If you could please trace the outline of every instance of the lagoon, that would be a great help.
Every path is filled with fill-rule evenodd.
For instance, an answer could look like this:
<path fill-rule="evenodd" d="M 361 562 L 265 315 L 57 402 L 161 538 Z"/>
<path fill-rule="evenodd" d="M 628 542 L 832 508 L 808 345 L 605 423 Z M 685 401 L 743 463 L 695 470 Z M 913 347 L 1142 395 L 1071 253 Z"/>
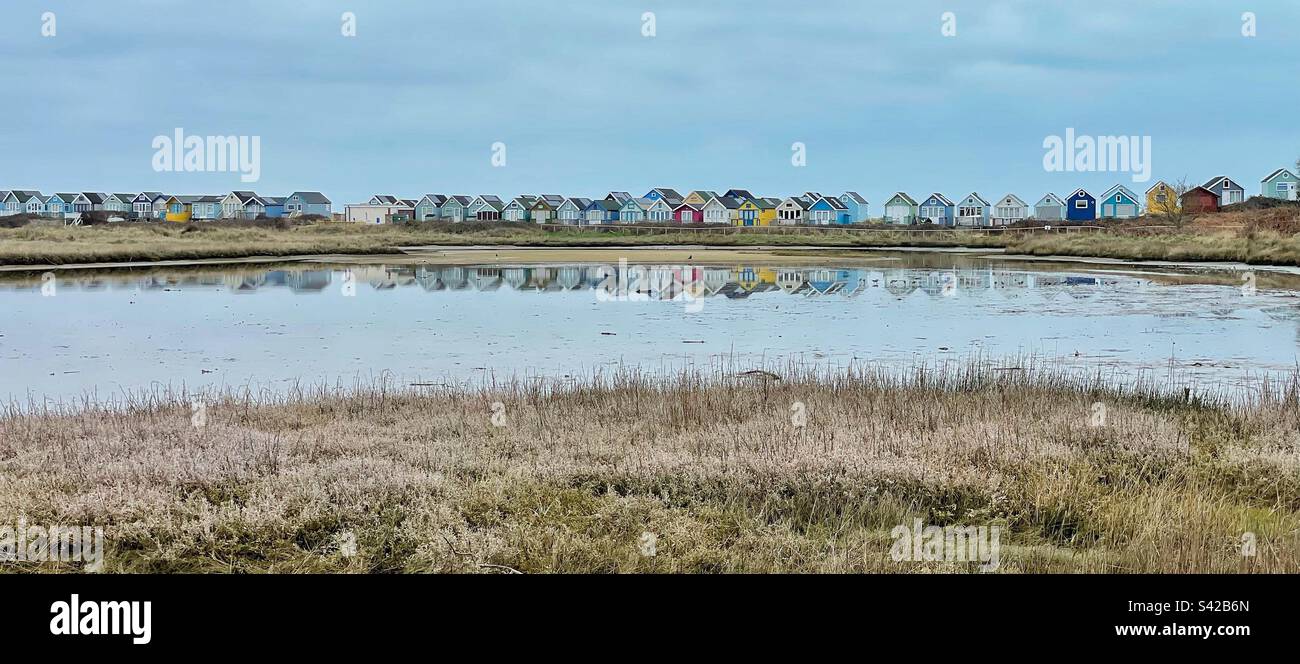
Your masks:
<path fill-rule="evenodd" d="M 623 263 L 484 262 L 457 264 L 410 257 L 297 262 L 289 264 L 12 274 L 0 279 L 0 398 L 17 401 L 112 400 L 125 394 L 164 389 L 285 391 L 298 384 L 370 382 L 381 377 L 398 384 L 484 381 L 529 376 L 570 376 L 630 366 L 654 372 L 722 364 L 737 370 L 799 362 L 834 367 L 870 363 L 902 367 L 979 359 L 1012 369 L 1028 361 L 1133 381 L 1146 380 L 1218 390 L 1236 388 L 1263 374 L 1290 372 L 1296 365 L 1300 308 L 1300 278 L 1285 275 L 1247 276 L 1232 271 L 1158 269 L 1007 260 L 994 255 L 912 252 L 858 252 L 817 257 L 809 254 L 666 264 L 630 249 Z"/>

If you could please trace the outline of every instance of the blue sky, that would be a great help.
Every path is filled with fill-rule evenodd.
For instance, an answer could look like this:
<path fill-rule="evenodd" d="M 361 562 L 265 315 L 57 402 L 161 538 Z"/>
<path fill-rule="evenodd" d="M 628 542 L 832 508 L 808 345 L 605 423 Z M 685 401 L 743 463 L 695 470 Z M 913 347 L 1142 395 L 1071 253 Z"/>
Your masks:
<path fill-rule="evenodd" d="M 1103 190 L 1119 181 L 1141 192 L 1126 173 L 1045 173 L 1043 139 L 1072 127 L 1082 135 L 1150 135 L 1154 179 L 1202 181 L 1217 173 L 1231 175 L 1255 193 L 1260 177 L 1300 157 L 1300 3 L 1283 0 L 1089 0 L 914 0 L 904 3 L 869 0 L 471 0 L 224 0 L 220 2 L 9 0 L 0 5 L 0 120 L 0 187 L 60 191 L 215 193 L 247 188 L 269 195 L 321 189 L 340 207 L 380 192 L 415 198 L 424 193 L 601 195 L 610 190 L 746 188 L 764 195 L 854 189 L 869 197 L 875 215 L 889 193 L 942 191 L 954 200 L 973 190 L 991 199 L 1011 191 L 1032 202 L 1046 191 Z M 257 135 L 262 141 L 260 182 L 244 185 L 235 173 L 158 173 L 152 169 L 152 139 L 178 127 L 192 135 Z M 506 143 L 506 167 L 491 166 L 491 144 Z M 807 166 L 790 165 L 793 142 L 807 145 Z M 356 14 L 357 36 L 341 36 L 342 13 Z M 1242 37 L 1242 14 L 1256 14 L 1257 37 Z M 41 14 L 56 16 L 57 36 L 41 36 Z M 941 35 L 942 13 L 956 14 L 956 36 Z M 641 36 L 644 12 L 655 14 L 656 37 Z"/>

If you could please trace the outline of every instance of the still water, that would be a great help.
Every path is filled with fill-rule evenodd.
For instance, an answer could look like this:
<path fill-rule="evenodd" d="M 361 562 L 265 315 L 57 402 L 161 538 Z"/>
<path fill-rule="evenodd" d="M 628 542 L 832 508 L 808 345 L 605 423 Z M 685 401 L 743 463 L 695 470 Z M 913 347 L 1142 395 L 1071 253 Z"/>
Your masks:
<path fill-rule="evenodd" d="M 157 388 L 281 390 L 294 383 L 367 381 L 386 374 L 395 382 L 477 381 L 489 376 L 575 375 L 620 365 L 655 370 L 708 365 L 722 357 L 743 368 L 795 360 L 832 366 L 868 362 L 909 365 L 981 358 L 1013 364 L 1031 355 L 1036 363 L 1209 386 L 1238 385 L 1245 377 L 1291 370 L 1297 363 L 1297 332 L 1300 328 L 1300 283 L 1242 281 L 1242 274 L 1107 270 L 1083 265 L 1019 263 L 988 257 L 916 253 L 879 255 L 875 260 L 761 265 L 515 265 L 314 264 L 117 272 L 8 275 L 0 279 L 0 398 L 26 401 L 91 396 L 100 400 Z"/>

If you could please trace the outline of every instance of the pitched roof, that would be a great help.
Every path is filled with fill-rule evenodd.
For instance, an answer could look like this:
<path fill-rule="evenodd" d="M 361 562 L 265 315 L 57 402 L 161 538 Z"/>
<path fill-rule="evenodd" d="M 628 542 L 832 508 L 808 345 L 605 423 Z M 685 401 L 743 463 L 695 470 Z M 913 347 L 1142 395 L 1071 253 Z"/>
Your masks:
<path fill-rule="evenodd" d="M 855 203 L 860 204 L 866 204 L 869 202 L 867 200 L 855 191 L 847 191 L 840 197 L 842 198 L 847 197 L 852 199 Z"/>
<path fill-rule="evenodd" d="M 1286 168 L 1279 168 L 1271 173 L 1260 181 L 1262 182 L 1266 182 L 1272 179 L 1278 175 L 1284 172 L 1292 175 L 1292 177 L 1296 177 Z"/>
<path fill-rule="evenodd" d="M 1201 186 L 1207 189 L 1210 189 L 1218 184 L 1222 181 L 1226 180 L 1238 188 L 1243 188 L 1239 185 L 1238 185 L 1227 176 L 1217 176 Z"/>
<path fill-rule="evenodd" d="M 1211 190 L 1205 186 L 1199 186 L 1190 189 L 1182 194 L 1180 198 L 1190 195 L 1194 193 L 1198 193 L 1218 198 L 1219 194 Z"/>
<path fill-rule="evenodd" d="M 1050 199 L 1058 203 L 1063 205 L 1064 201 L 1058 196 L 1051 192 L 1047 192 L 1035 205 L 1037 206 Z"/>
<path fill-rule="evenodd" d="M 847 210 L 847 205 L 842 201 L 835 197 L 829 196 L 822 196 L 813 203 L 814 205 L 820 201 L 825 201 L 833 210 Z"/>
<path fill-rule="evenodd" d="M 371 200 L 377 200 L 381 204 L 394 204 L 398 203 L 398 198 L 394 196 L 390 195 L 374 195 Z"/>
<path fill-rule="evenodd" d="M 137 197 L 144 196 L 147 200 L 151 202 L 157 198 L 162 195 L 161 192 L 141 192 L 135 196 Z"/>
<path fill-rule="evenodd" d="M 290 194 L 290 197 L 295 196 L 299 197 L 307 204 L 329 204 L 332 202 L 320 192 L 308 191 L 298 191 Z"/>
<path fill-rule="evenodd" d="M 968 196 L 963 199 L 963 201 L 971 199 L 972 197 L 978 201 L 984 206 L 990 206 L 989 202 L 986 200 L 976 192 L 971 192 Z"/>
<path fill-rule="evenodd" d="M 928 203 L 928 198 L 935 198 L 942 204 L 946 206 L 951 206 L 955 205 L 951 200 L 941 193 L 937 192 L 932 192 L 930 196 L 926 199 Z"/>
<path fill-rule="evenodd" d="M 1123 192 L 1126 197 L 1135 202 L 1137 202 L 1137 195 L 1133 192 L 1121 184 L 1117 184 L 1105 192 L 1102 196 L 1103 199 L 1108 199 L 1113 195 L 1117 193 Z"/>
<path fill-rule="evenodd" d="M 730 209 L 735 209 L 740 206 L 740 202 L 733 197 L 715 195 L 706 202 L 706 205 L 715 201 L 716 201 L 725 208 Z"/>
<path fill-rule="evenodd" d="M 83 197 L 84 196 L 93 203 L 103 203 L 107 198 L 106 194 L 98 192 L 82 192 Z"/>
<path fill-rule="evenodd" d="M 740 189 L 729 189 L 724 195 L 735 198 L 751 199 L 755 197 L 748 190 Z"/>
<path fill-rule="evenodd" d="M 1067 198 L 1072 198 L 1081 194 L 1086 196 L 1095 200 L 1095 197 L 1083 188 L 1079 188 L 1070 194 Z"/>
<path fill-rule="evenodd" d="M 1147 189 L 1144 193 L 1148 194 L 1152 191 L 1161 186 L 1172 189 L 1173 188 L 1162 180 L 1159 180 Z"/>
<path fill-rule="evenodd" d="M 901 198 L 905 202 L 911 205 L 917 205 L 917 201 L 913 200 L 906 192 L 899 191 L 892 195 L 890 199 L 891 202 L 895 198 Z M 889 201 L 886 202 L 887 205 Z"/>
<path fill-rule="evenodd" d="M 632 198 L 629 192 L 623 191 L 612 191 L 607 194 L 607 198 L 611 198 L 621 204 Z"/>
<path fill-rule="evenodd" d="M 806 210 L 812 206 L 812 202 L 801 196 L 792 196 L 785 199 L 781 204 L 783 205 L 788 202 L 793 202 L 801 209 Z"/>
<path fill-rule="evenodd" d="M 11 190 L 8 194 L 13 196 L 21 203 L 25 203 L 34 198 L 38 198 L 42 197 L 41 192 L 33 190 Z"/>
<path fill-rule="evenodd" d="M 1013 193 L 1008 193 L 999 199 L 1000 203 L 1003 203 L 1010 199 L 1018 205 L 1022 207 L 1027 207 L 1027 204 L 1021 199 Z"/>

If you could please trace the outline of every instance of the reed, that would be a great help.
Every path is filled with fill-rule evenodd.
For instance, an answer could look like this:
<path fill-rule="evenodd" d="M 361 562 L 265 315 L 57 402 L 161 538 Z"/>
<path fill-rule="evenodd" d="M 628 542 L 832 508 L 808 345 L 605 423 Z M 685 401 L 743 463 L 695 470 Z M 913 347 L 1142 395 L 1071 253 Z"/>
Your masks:
<path fill-rule="evenodd" d="M 752 374 L 723 360 L 708 368 L 656 374 L 627 369 L 568 378 L 486 378 L 480 383 L 300 385 L 283 392 L 186 393 L 182 390 L 127 394 L 109 402 L 8 404 L 0 417 L 0 521 L 104 526 L 108 572 L 967 572 L 975 567 L 961 562 L 896 562 L 889 556 L 891 528 L 918 519 L 933 525 L 999 525 L 1003 572 L 1300 572 L 1300 378 L 1265 380 L 1235 394 L 1188 393 L 1154 382 L 1127 383 L 1120 375 L 1063 371 L 1029 361 L 930 364 L 902 370 L 861 364 L 835 370 L 788 364 Z M 655 556 L 643 555 L 638 543 L 644 532 L 658 536 Z M 204 402 L 206 425 L 194 426 L 192 402 Z M 1241 555 L 1242 537 L 1255 537 L 1256 556 Z M 22 568 L 5 568 L 75 571 L 74 565 Z"/>

